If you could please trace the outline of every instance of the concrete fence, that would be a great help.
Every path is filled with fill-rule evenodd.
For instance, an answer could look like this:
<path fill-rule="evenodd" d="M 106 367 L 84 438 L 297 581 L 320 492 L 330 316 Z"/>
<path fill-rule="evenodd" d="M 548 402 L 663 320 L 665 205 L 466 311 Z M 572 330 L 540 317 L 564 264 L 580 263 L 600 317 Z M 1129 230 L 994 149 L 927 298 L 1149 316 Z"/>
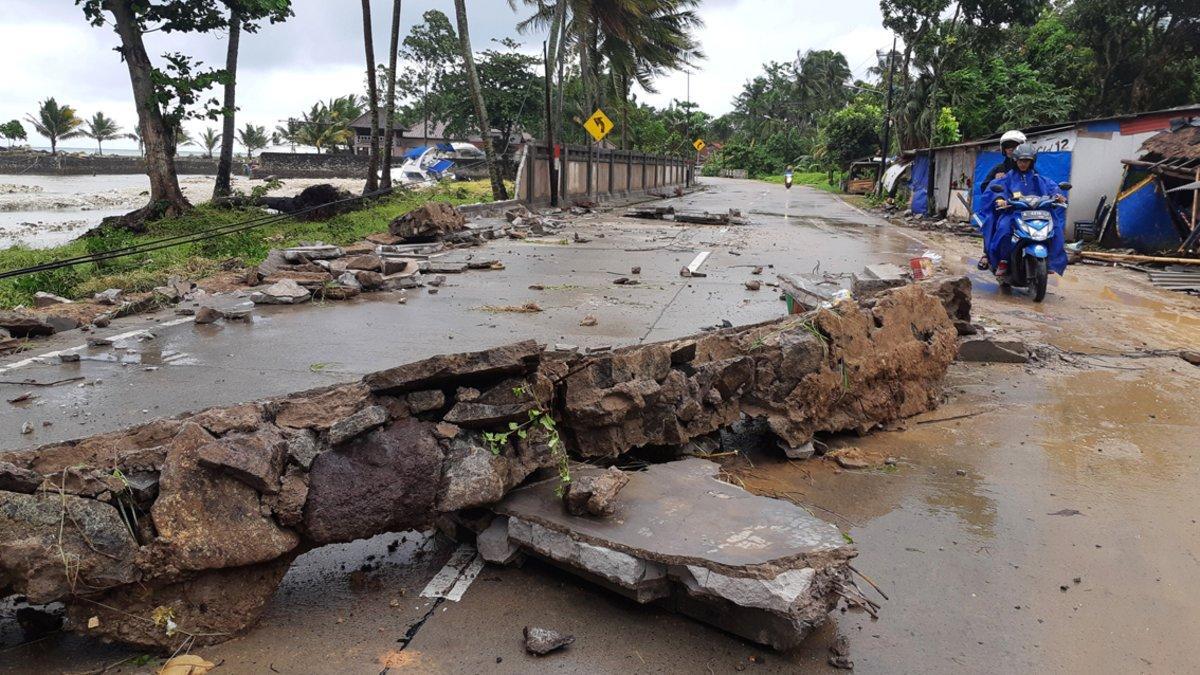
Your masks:
<path fill-rule="evenodd" d="M 685 185 L 690 167 L 687 159 L 622 150 L 592 149 L 586 146 L 562 145 L 559 160 L 559 194 L 564 203 L 582 198 L 603 199 L 641 193 L 651 190 Z M 547 145 L 541 143 L 527 145 L 518 171 L 516 196 L 527 203 L 536 204 L 548 203 L 550 199 L 550 162 Z"/>
<path fill-rule="evenodd" d="M 745 169 L 719 169 L 718 175 L 722 177 L 744 179 L 748 178 L 748 171 Z"/>
<path fill-rule="evenodd" d="M 43 152 L 0 152 L 0 174 L 61 175 L 134 174 L 146 174 L 146 166 L 142 157 L 123 155 L 104 155 L 60 154 L 56 156 Z M 201 156 L 187 155 L 177 155 L 174 160 L 178 175 L 215 175 L 218 160 Z M 234 157 L 234 173 L 242 173 L 244 158 Z"/>

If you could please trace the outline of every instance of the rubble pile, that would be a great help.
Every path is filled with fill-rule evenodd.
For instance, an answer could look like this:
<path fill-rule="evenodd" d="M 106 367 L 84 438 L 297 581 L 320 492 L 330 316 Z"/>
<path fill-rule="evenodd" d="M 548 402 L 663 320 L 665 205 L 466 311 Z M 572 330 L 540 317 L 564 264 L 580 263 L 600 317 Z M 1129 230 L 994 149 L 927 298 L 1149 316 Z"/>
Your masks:
<path fill-rule="evenodd" d="M 612 458 L 643 446 L 683 444 L 747 417 L 763 418 L 786 445 L 801 445 L 817 431 L 862 430 L 935 407 L 943 374 L 956 353 L 955 330 L 939 299 L 919 285 L 880 293 L 869 307 L 846 303 L 819 312 L 677 340 L 588 355 L 547 351 L 531 340 L 478 352 L 442 355 L 370 374 L 361 381 L 146 423 L 126 430 L 5 454 L 0 462 L 0 595 L 22 594 L 32 603 L 67 602 L 67 629 L 152 648 L 171 648 L 194 636 L 197 645 L 225 640 L 254 624 L 294 557 L 314 547 L 426 526 L 442 515 L 495 504 L 541 468 L 561 469 L 563 447 L 576 458 Z M 589 514 L 618 511 L 635 491 L 634 479 L 621 491 L 618 479 L 601 488 Z M 721 596 L 711 585 L 731 570 L 713 568 L 688 582 L 682 575 L 671 578 L 694 594 Z M 309 290 L 292 278 L 286 291 Z"/>

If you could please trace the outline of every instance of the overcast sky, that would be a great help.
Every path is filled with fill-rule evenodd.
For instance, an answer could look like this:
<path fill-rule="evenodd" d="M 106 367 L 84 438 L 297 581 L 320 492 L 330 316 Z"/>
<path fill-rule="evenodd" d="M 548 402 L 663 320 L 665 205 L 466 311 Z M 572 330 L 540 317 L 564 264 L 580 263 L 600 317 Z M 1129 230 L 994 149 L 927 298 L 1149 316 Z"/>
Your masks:
<path fill-rule="evenodd" d="M 875 50 L 890 47 L 890 34 L 882 28 L 878 0 L 705 0 L 700 12 L 706 25 L 698 34 L 708 58 L 697 65 L 691 79 L 691 98 L 712 115 L 727 112 L 744 82 L 758 73 L 764 61 L 794 59 L 798 51 L 829 48 L 842 51 L 857 76 L 873 62 Z M 52 96 L 85 117 L 100 110 L 129 130 L 137 123 L 126 68 L 112 49 L 119 41 L 110 26 L 91 27 L 72 0 L 0 0 L 0 63 L 4 64 L 0 85 L 0 120 L 21 119 L 35 111 L 40 100 Z M 238 126 L 250 122 L 272 129 L 290 116 L 296 116 L 316 101 L 364 89 L 360 4 L 351 0 L 293 0 L 295 16 L 283 24 L 265 26 L 255 35 L 242 35 L 238 79 Z M 518 17 L 504 0 L 467 0 L 473 43 L 477 50 L 486 48 L 491 39 L 512 37 L 539 52 L 543 35 L 517 35 L 514 26 Z M 150 34 L 146 43 L 153 59 L 167 50 L 186 53 L 216 67 L 224 63 L 225 34 L 181 35 Z M 386 59 L 392 2 L 372 0 L 377 61 Z M 404 0 L 401 30 L 406 33 L 427 9 L 439 9 L 454 18 L 451 0 Z M 659 106 L 686 97 L 687 77 L 677 73 L 660 81 L 658 94 L 644 94 L 641 98 Z M 25 123 L 32 145 L 48 144 Z M 194 133 L 206 126 L 204 121 L 189 121 L 186 126 Z M 87 138 L 64 142 L 69 146 L 89 146 Z M 111 147 L 134 147 L 131 141 L 112 142 Z"/>

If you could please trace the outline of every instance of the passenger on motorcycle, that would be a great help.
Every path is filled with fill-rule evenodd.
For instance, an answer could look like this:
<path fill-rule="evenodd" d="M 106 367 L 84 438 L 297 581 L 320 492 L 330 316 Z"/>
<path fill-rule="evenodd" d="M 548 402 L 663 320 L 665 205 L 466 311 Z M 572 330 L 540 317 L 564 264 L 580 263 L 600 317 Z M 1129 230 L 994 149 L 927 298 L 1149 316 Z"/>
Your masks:
<path fill-rule="evenodd" d="M 1020 145 L 1026 142 L 1026 137 L 1020 130 L 1010 130 L 1001 135 L 1001 150 L 1004 156 L 1003 160 L 986 173 L 977 190 L 977 194 L 984 192 L 986 200 L 987 191 L 991 182 L 1001 178 L 1011 170 L 1016 168 L 1012 155 L 1015 149 Z M 986 250 L 994 219 L 981 223 L 981 232 L 984 237 L 984 253 L 979 259 L 977 266 L 979 270 L 987 270 L 989 266 Z"/>
<path fill-rule="evenodd" d="M 1019 146 L 1012 154 L 1016 167 L 998 179 L 994 179 L 991 184 L 1000 185 L 1004 190 L 980 213 L 995 223 L 990 236 L 985 241 L 986 251 L 989 261 L 994 261 L 992 268 L 998 277 L 1005 277 L 1008 272 L 1008 260 L 1013 248 L 1013 220 L 1017 215 L 1006 210 L 1009 202 L 1030 196 L 1053 197 L 1056 202 L 1064 203 L 1066 199 L 1057 183 L 1039 174 L 1033 167 L 1037 152 L 1031 144 L 1026 143 Z M 1059 222 L 1047 248 L 1051 254 L 1047 262 L 1050 271 L 1060 274 L 1065 270 L 1067 262 L 1063 229 Z"/>

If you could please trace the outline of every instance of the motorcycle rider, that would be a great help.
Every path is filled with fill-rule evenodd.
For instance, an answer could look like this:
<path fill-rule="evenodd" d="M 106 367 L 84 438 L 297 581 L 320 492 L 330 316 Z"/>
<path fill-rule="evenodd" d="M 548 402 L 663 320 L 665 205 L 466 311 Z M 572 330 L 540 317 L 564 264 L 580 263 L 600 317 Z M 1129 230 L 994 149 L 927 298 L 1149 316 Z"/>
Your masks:
<path fill-rule="evenodd" d="M 1013 151 L 1012 158 L 1016 167 L 999 178 L 989 181 L 989 185 L 998 184 L 1005 190 L 992 201 L 989 221 L 994 223 L 990 237 L 985 239 L 986 253 L 990 260 L 997 261 L 994 269 L 997 277 L 1006 277 L 1008 273 L 1008 258 L 1012 248 L 1012 230 L 1003 211 L 1010 201 L 1028 196 L 1053 197 L 1058 203 L 1064 203 L 1066 199 L 1057 183 L 1038 173 L 1033 167 L 1037 153 L 1032 144 L 1023 143 Z M 1048 247 L 1052 255 L 1048 261 L 1051 271 L 1061 274 L 1066 266 L 1066 256 L 1061 228 L 1057 228 Z"/>
<path fill-rule="evenodd" d="M 788 189 L 792 186 L 793 178 L 793 167 L 790 165 L 788 165 L 784 173 L 784 179 L 786 188 Z"/>
<path fill-rule="evenodd" d="M 999 179 L 1016 167 L 1012 155 L 1014 150 L 1020 145 L 1026 142 L 1026 137 L 1020 130 L 1008 130 L 1001 137 L 1001 151 L 1003 155 L 1003 160 L 987 172 L 977 189 L 976 194 L 985 193 L 992 181 Z M 978 259 L 977 268 L 981 270 L 989 269 L 989 264 L 986 252 L 993 221 L 989 220 L 983 229 L 984 243 L 984 254 Z"/>

